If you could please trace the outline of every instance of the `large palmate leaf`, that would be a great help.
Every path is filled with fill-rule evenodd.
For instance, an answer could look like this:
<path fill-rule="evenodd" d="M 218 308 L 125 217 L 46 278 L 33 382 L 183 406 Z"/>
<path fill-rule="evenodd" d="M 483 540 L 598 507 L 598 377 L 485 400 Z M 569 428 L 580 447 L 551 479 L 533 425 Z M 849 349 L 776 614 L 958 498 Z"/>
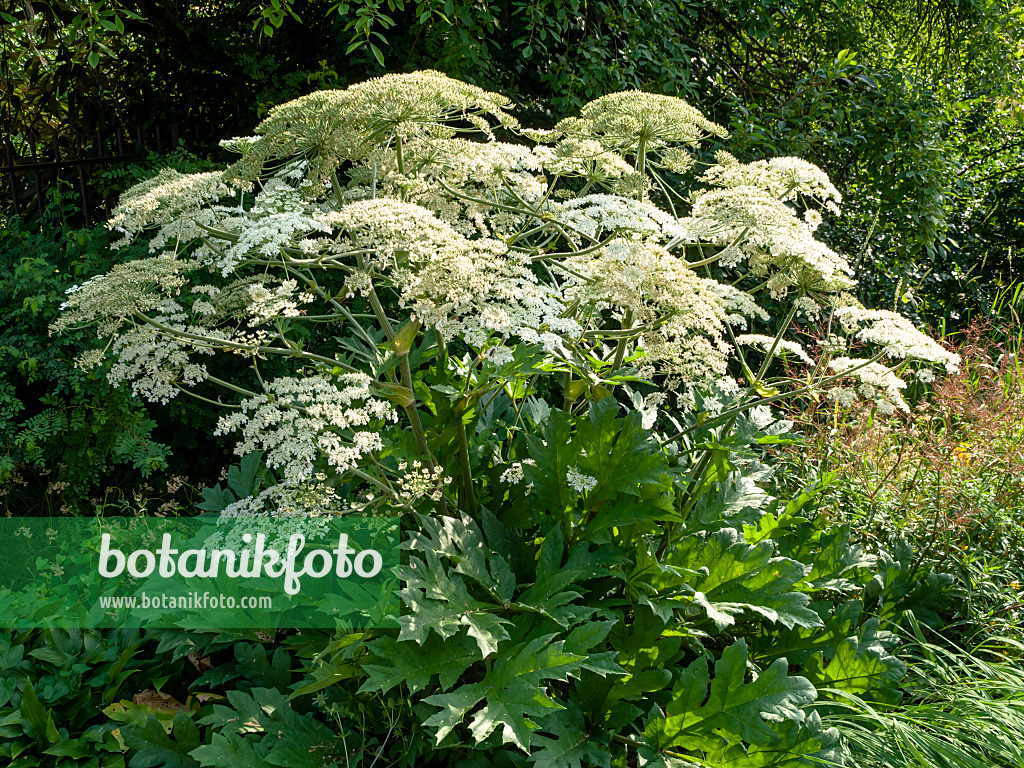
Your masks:
<path fill-rule="evenodd" d="M 122 734 L 126 743 L 136 751 L 129 764 L 133 768 L 194 768 L 200 764 L 188 753 L 200 745 L 200 734 L 189 713 L 184 710 L 178 710 L 174 717 L 170 734 L 156 716 L 150 715 L 144 723 L 131 725 L 122 729 Z"/>
<path fill-rule="evenodd" d="M 788 720 L 774 727 L 780 739 L 777 743 L 769 746 L 752 744 L 748 746 L 736 744 L 719 751 L 707 753 L 706 762 L 719 768 L 806 768 L 810 766 L 842 766 L 843 751 L 841 735 L 837 728 L 822 730 L 819 714 L 812 712 L 802 725 Z"/>
<path fill-rule="evenodd" d="M 816 611 L 823 620 L 824 627 L 806 627 L 778 628 L 755 641 L 756 652 L 751 653 L 759 662 L 766 662 L 784 656 L 793 664 L 802 665 L 812 653 L 821 651 L 827 658 L 833 656 L 839 646 L 846 638 L 857 635 L 863 619 L 863 606 L 860 600 L 851 600 L 834 607 L 832 602 L 811 602 L 808 607 Z M 895 637 L 883 632 L 887 642 L 886 647 L 890 647 Z"/>
<path fill-rule="evenodd" d="M 667 554 L 666 563 L 684 571 L 687 589 L 692 593 L 692 604 L 702 609 L 719 631 L 734 624 L 738 615 L 749 612 L 786 626 L 820 627 L 823 623 L 817 613 L 807 607 L 809 596 L 793 591 L 793 587 L 805 577 L 808 567 L 788 558 L 773 557 L 774 545 L 770 540 L 751 545 L 745 542 L 735 529 L 724 529 L 709 535 L 698 534 L 684 538 Z"/>
<path fill-rule="evenodd" d="M 577 463 L 580 471 L 595 478 L 598 483 L 588 496 L 588 503 L 593 506 L 620 493 L 639 497 L 643 484 L 657 484 L 668 469 L 665 456 L 650 439 L 650 433 L 642 428 L 642 419 L 639 413 L 631 412 L 624 418 L 617 418 L 618 404 L 613 396 L 591 404 L 588 420 L 580 422 L 574 442 L 586 450 Z"/>
<path fill-rule="evenodd" d="M 859 637 L 850 637 L 841 642 L 826 664 L 824 655 L 820 652 L 814 653 L 803 667 L 803 673 L 818 689 L 834 689 L 853 694 L 865 700 L 894 703 L 900 699 L 899 683 L 906 672 L 906 664 L 888 653 L 875 636 L 879 622 L 877 618 L 866 623 Z"/>
<path fill-rule="evenodd" d="M 470 730 L 475 742 L 480 743 L 497 730 L 502 743 L 511 743 L 528 752 L 532 733 L 538 726 L 535 720 L 563 707 L 547 695 L 543 682 L 547 680 L 567 680 L 570 675 L 578 675 L 582 663 L 587 662 L 587 656 L 568 652 L 561 641 L 553 642 L 554 635 L 546 635 L 499 654 L 481 682 L 464 685 L 452 692 L 428 697 L 424 700 L 441 710 L 423 722 L 425 726 L 435 729 L 437 741 L 441 742 L 454 728 L 462 723 L 467 713 L 479 704 L 484 704 L 473 716 Z"/>
<path fill-rule="evenodd" d="M 596 741 L 585 725 L 582 713 L 576 705 L 571 705 L 565 709 L 554 712 L 545 719 L 542 729 L 552 737 L 536 733 L 533 737 L 533 744 L 539 748 L 531 754 L 530 761 L 535 768 L 579 768 L 583 765 L 611 768 L 611 756 L 606 746 Z"/>
<path fill-rule="evenodd" d="M 771 476 L 771 471 L 764 467 L 753 470 L 746 468 L 743 472 L 737 471 L 728 472 L 696 501 L 691 517 L 696 525 L 711 530 L 727 525 L 735 527 L 748 523 L 753 523 L 761 517 L 762 511 L 772 499 L 757 483 L 766 480 Z"/>
<path fill-rule="evenodd" d="M 382 663 L 364 665 L 363 669 L 370 675 L 358 692 L 377 691 L 385 692 L 403 683 L 414 693 L 428 686 L 436 674 L 443 690 L 449 690 L 469 667 L 481 658 L 479 650 L 470 638 L 458 636 L 443 640 L 431 634 L 422 644 L 398 641 L 390 637 L 379 638 L 367 644 L 367 648 L 379 658 Z"/>
<path fill-rule="evenodd" d="M 804 707 L 814 702 L 817 694 L 813 684 L 805 678 L 788 676 L 786 660 L 776 660 L 749 683 L 745 682 L 748 660 L 746 643 L 742 638 L 726 649 L 714 666 L 714 678 L 711 677 L 706 659 L 698 659 L 681 672 L 673 688 L 673 699 L 666 707 L 664 716 L 652 718 L 644 732 L 646 743 L 656 751 L 681 749 L 690 752 L 721 752 L 740 740 L 761 747 L 776 747 L 783 739 L 782 723 L 789 721 L 801 726 L 805 721 Z"/>
<path fill-rule="evenodd" d="M 865 593 L 869 601 L 877 601 L 874 612 L 882 619 L 898 621 L 905 611 L 911 610 L 917 618 L 928 626 L 937 627 L 942 625 L 941 615 L 948 610 L 953 599 L 961 590 L 956 584 L 953 574 L 938 573 L 920 563 L 914 555 L 913 546 L 903 538 L 896 540 L 892 552 L 882 549 L 878 556 L 878 572 L 868 584 Z"/>
<path fill-rule="evenodd" d="M 578 590 L 585 581 L 607 573 L 607 569 L 597 554 L 592 553 L 587 543 L 577 543 L 566 554 L 564 542 L 560 527 L 556 525 L 546 535 L 541 547 L 532 584 L 515 599 L 514 607 L 527 609 L 550 618 L 565 629 L 588 618 L 598 610 L 594 607 L 571 604 L 582 596 Z"/>
<path fill-rule="evenodd" d="M 804 591 L 828 590 L 838 592 L 861 589 L 873 575 L 876 565 L 876 557 L 865 552 L 862 546 L 851 543 L 851 529 L 847 525 L 828 531 L 818 529 L 825 524 L 818 520 L 796 527 L 791 537 L 783 537 L 780 541 L 780 554 L 812 565 L 801 586 Z"/>
<path fill-rule="evenodd" d="M 613 527 L 635 523 L 639 520 L 674 519 L 676 513 L 662 496 L 669 486 L 661 487 L 661 480 L 669 471 L 666 456 L 650 439 L 650 433 L 643 429 L 641 415 L 633 412 L 620 419 L 617 415 L 619 407 L 614 398 L 606 398 L 591 404 L 587 419 L 580 421 L 574 433 L 565 414 L 554 410 L 545 422 L 543 437 L 527 437 L 527 445 L 534 464 L 523 466 L 527 481 L 533 485 L 533 495 L 542 507 L 559 518 L 566 514 L 575 515 L 582 524 L 581 537 L 596 541 L 601 533 Z M 583 504 L 576 510 L 578 492 L 567 483 L 567 473 L 570 467 L 594 479 L 594 486 L 587 493 Z M 629 497 L 629 504 L 621 497 Z"/>
<path fill-rule="evenodd" d="M 399 640 L 412 640 L 422 645 L 431 632 L 446 640 L 464 629 L 477 643 L 483 658 L 496 652 L 500 642 L 508 640 L 509 636 L 503 626 L 509 622 L 495 613 L 511 600 L 516 582 L 506 561 L 487 547 L 477 526 L 468 519 L 419 517 L 421 531 L 411 533 L 402 547 L 421 553 L 423 558 L 410 554 L 409 565 L 402 569 L 402 577 L 406 582 L 400 596 L 411 612 L 399 619 L 401 627 Z M 478 600 L 470 594 L 470 585 L 475 585 L 485 599 Z M 446 560 L 453 563 L 453 567 L 446 566 Z"/>
<path fill-rule="evenodd" d="M 526 481 L 533 486 L 533 496 L 541 507 L 558 516 L 573 505 L 575 495 L 565 481 L 567 470 L 577 463 L 580 448 L 570 443 L 571 429 L 568 416 L 562 411 L 553 409 L 544 423 L 542 435 L 527 435 L 526 440 L 530 456 L 536 465 L 523 465 Z"/>
<path fill-rule="evenodd" d="M 204 766 L 246 765 L 255 768 L 305 768 L 314 759 L 328 765 L 343 754 L 343 746 L 336 743 L 335 734 L 322 723 L 312 718 L 295 712 L 282 693 L 274 688 L 254 688 L 251 696 L 235 690 L 227 693 L 230 706 L 215 704 L 211 713 L 198 722 L 218 729 L 209 743 L 193 750 L 188 754 Z"/>

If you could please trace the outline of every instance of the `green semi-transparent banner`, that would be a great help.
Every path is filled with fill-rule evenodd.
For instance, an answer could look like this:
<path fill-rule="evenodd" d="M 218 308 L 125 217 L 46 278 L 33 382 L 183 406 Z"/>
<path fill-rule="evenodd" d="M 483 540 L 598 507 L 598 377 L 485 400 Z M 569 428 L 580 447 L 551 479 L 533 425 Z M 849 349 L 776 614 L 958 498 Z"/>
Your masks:
<path fill-rule="evenodd" d="M 342 628 L 361 629 L 397 626 L 400 525 L 397 517 L 304 517 L 260 518 L 0 518 L 0 628 L 116 628 L 121 627 L 211 629 Z"/>

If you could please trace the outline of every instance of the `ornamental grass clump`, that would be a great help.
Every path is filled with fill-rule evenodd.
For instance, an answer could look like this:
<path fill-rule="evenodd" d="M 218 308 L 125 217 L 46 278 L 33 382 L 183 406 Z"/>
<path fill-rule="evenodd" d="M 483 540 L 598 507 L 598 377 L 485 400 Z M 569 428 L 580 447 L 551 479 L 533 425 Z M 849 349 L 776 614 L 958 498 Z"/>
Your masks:
<path fill-rule="evenodd" d="M 787 431 L 770 404 L 786 397 L 855 397 L 898 408 L 905 367 L 955 369 L 957 359 L 897 316 L 834 311 L 853 304 L 851 266 L 814 236 L 840 198 L 821 169 L 793 158 L 746 164 L 722 154 L 692 190 L 677 188 L 678 173 L 698 165 L 700 141 L 725 132 L 681 99 L 633 92 L 602 97 L 551 131 L 520 130 L 506 98 L 429 72 L 385 76 L 347 89 L 312 94 L 274 109 L 253 136 L 227 142 L 241 157 L 222 173 L 147 182 L 125 193 L 110 223 L 131 240 L 152 229 L 151 256 L 70 291 L 57 330 L 93 325 L 101 342 L 81 365 L 109 364 L 108 377 L 162 403 L 183 393 L 227 411 L 217 432 L 238 438 L 239 455 L 259 451 L 284 490 L 251 501 L 331 497 L 329 513 L 401 511 L 407 518 L 409 564 L 402 574 L 403 615 L 395 627 L 339 644 L 322 661 L 352 670 L 332 683 L 369 706 L 398 687 L 412 699 L 404 716 L 433 741 L 396 745 L 410 755 L 451 748 L 452 761 L 473 749 L 519 766 L 525 753 L 546 764 L 729 764 L 787 754 L 828 761 L 842 754 L 842 739 L 807 708 L 847 667 L 864 693 L 892 699 L 900 669 L 858 603 L 876 568 L 841 532 L 821 530 L 801 543 L 771 532 L 787 513 L 757 484 L 770 474 L 750 449 Z M 801 321 L 833 323 L 833 342 L 805 349 L 792 334 Z M 805 633 L 804 652 L 786 661 L 771 649 L 778 632 Z M 802 365 L 797 376 L 780 368 L 783 356 Z M 212 761 L 213 745 L 195 752 Z"/>

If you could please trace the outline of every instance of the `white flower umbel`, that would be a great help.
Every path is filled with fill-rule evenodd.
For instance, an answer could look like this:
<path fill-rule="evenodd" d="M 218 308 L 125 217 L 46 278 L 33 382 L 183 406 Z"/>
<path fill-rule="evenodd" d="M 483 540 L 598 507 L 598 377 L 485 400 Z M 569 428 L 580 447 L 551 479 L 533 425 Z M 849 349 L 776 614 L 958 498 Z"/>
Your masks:
<path fill-rule="evenodd" d="M 272 468 L 280 468 L 287 479 L 295 480 L 310 477 L 319 457 L 324 456 L 327 464 L 340 472 L 356 466 L 365 454 L 380 450 L 383 445 L 375 422 L 394 421 L 397 417 L 393 407 L 385 401 L 374 398 L 370 393 L 371 378 L 362 374 L 345 374 L 334 377 L 312 376 L 303 378 L 283 377 L 267 383 L 266 394 L 243 400 L 239 411 L 220 417 L 215 435 L 241 430 L 242 439 L 236 447 L 236 453 L 243 456 L 255 450 L 265 451 L 267 465 Z"/>
<path fill-rule="evenodd" d="M 230 504 L 221 511 L 218 525 L 231 521 L 231 527 L 213 534 L 208 540 L 207 547 L 240 551 L 253 545 L 245 543 L 241 536 L 248 534 L 254 538 L 260 534 L 265 535 L 265 548 L 286 551 L 291 534 L 300 533 L 308 538 L 327 531 L 332 516 L 349 511 L 348 505 L 338 497 L 335 488 L 325 483 L 326 475 L 318 473 L 309 479 L 285 481 Z"/>
<path fill-rule="evenodd" d="M 571 272 L 566 274 L 563 290 L 567 302 L 575 301 L 600 309 L 612 308 L 617 318 L 631 317 L 632 327 L 639 327 L 640 345 L 646 356 L 641 362 L 641 374 L 646 376 L 658 371 L 671 377 L 671 385 L 720 375 L 725 371 L 728 348 L 723 337 L 725 317 L 722 307 L 709 282 L 697 276 L 682 260 L 657 245 L 631 240 L 615 240 L 593 253 L 566 258 L 563 263 Z M 551 267 L 558 272 L 560 264 L 554 263 Z"/>
<path fill-rule="evenodd" d="M 539 164 L 526 147 L 498 142 L 480 143 L 458 137 L 410 140 L 403 150 L 406 173 L 399 172 L 396 150 L 390 146 L 373 149 L 362 163 L 350 172 L 350 186 L 342 194 L 353 199 L 399 198 L 427 209 L 465 236 L 509 236 L 522 228 L 529 218 L 529 213 L 515 211 L 523 202 L 530 206 L 538 204 L 546 192 L 544 178 L 539 173 Z M 507 207 L 492 207 L 491 202 Z"/>
<path fill-rule="evenodd" d="M 890 369 L 879 363 L 845 357 L 840 357 L 829 361 L 829 368 L 839 375 L 848 372 L 850 376 L 855 377 L 861 382 L 856 391 L 864 398 L 876 401 L 882 413 L 890 413 L 893 406 L 906 413 L 910 410 L 901 392 L 907 384 Z M 832 395 L 833 399 L 843 402 L 849 399 L 848 390 L 840 394 Z"/>
<path fill-rule="evenodd" d="M 420 461 L 414 461 L 410 463 L 404 462 L 398 463 L 399 478 L 395 503 L 407 507 L 412 507 L 421 499 L 425 498 L 435 502 L 440 501 L 444 492 L 444 486 L 452 483 L 452 477 L 442 476 L 443 471 L 441 467 L 430 468 Z"/>
<path fill-rule="evenodd" d="M 453 79 L 433 70 L 404 74 L 389 74 L 354 85 L 343 91 L 335 90 L 320 91 L 274 108 L 256 130 L 258 138 L 249 145 L 243 158 L 230 169 L 227 175 L 244 183 L 253 183 L 272 161 L 301 158 L 308 162 L 304 170 L 311 189 L 320 190 L 343 161 L 359 161 L 374 147 L 396 138 L 407 141 L 420 136 L 450 137 L 458 130 L 450 125 L 467 122 L 492 139 L 492 120 L 513 128 L 519 124 L 505 109 L 512 103 L 505 97 Z"/>
<path fill-rule="evenodd" d="M 556 129 L 569 136 L 594 139 L 606 148 L 626 154 L 633 154 L 640 150 L 653 152 L 663 147 L 675 145 L 694 146 L 701 140 L 711 135 L 723 137 L 727 134 L 722 127 L 706 119 L 699 111 L 682 100 L 675 97 L 636 91 L 626 91 L 601 97 L 585 105 L 579 118 L 568 118 L 557 124 Z"/>
<path fill-rule="evenodd" d="M 838 213 L 838 205 L 843 201 L 840 194 L 823 170 L 811 163 L 796 157 L 782 157 L 742 164 L 722 152 L 718 158 L 720 163 L 706 171 L 701 179 L 707 183 L 724 188 L 747 186 L 759 187 L 781 201 L 794 200 L 800 196 L 813 198 L 825 204 L 830 211 Z M 820 222 L 820 214 L 812 228 Z"/>
<path fill-rule="evenodd" d="M 628 238 L 648 239 L 654 237 L 661 245 L 672 240 L 692 240 L 690 232 L 673 217 L 650 203 L 633 200 L 620 196 L 604 194 L 592 194 L 551 206 L 551 215 L 557 220 L 594 241 L 601 240 L 612 234 Z"/>
<path fill-rule="evenodd" d="M 204 328 L 195 328 L 182 322 L 183 315 L 161 318 L 162 323 L 173 332 L 169 334 L 146 323 L 116 337 L 112 347 L 116 359 L 107 377 L 113 387 L 128 382 L 134 393 L 151 401 L 166 404 L 179 393 L 179 386 L 194 386 L 207 378 L 206 365 L 193 361 L 191 354 L 214 355 L 213 350 L 192 344 L 185 338 L 173 335 L 174 330 L 190 333 L 200 331 L 208 335 L 227 335 Z"/>
<path fill-rule="evenodd" d="M 587 493 L 597 485 L 597 481 L 594 477 L 580 473 L 576 466 L 568 468 L 566 478 L 568 485 L 578 492 L 583 494 Z"/>
<path fill-rule="evenodd" d="M 561 343 L 561 334 L 576 336 L 583 330 L 574 318 L 565 316 L 565 305 L 556 286 L 540 281 L 519 254 L 510 253 L 500 241 L 482 239 L 457 243 L 436 252 L 429 261 L 398 275 L 402 290 L 402 301 L 424 325 L 435 328 L 447 338 L 460 337 L 477 349 L 487 346 L 492 336 L 501 341 L 517 338 L 527 342 L 540 344 L 549 351 L 554 351 Z"/>
<path fill-rule="evenodd" d="M 207 203 L 235 195 L 237 190 L 229 186 L 222 172 L 210 172 L 191 174 L 182 174 L 172 169 L 164 169 L 154 177 L 133 186 L 124 192 L 106 224 L 107 228 L 125 234 L 121 240 L 112 244 L 112 249 L 128 245 L 141 231 L 154 226 L 174 223 L 175 227 L 180 228 Z"/>
<path fill-rule="evenodd" d="M 746 329 L 748 325 L 748 318 L 756 318 L 764 322 L 770 321 L 770 315 L 761 307 L 757 303 L 752 295 L 727 284 L 709 281 L 709 286 L 721 303 L 726 313 L 726 320 L 731 326 Z"/>
<path fill-rule="evenodd" d="M 813 361 L 799 343 L 790 340 L 780 339 L 775 347 L 775 354 L 784 356 L 792 355 L 808 365 L 813 365 Z M 755 334 L 747 334 L 735 337 L 736 343 L 741 346 L 752 346 L 758 348 L 767 353 L 777 343 L 773 337 Z"/>
<path fill-rule="evenodd" d="M 544 170 L 553 175 L 569 177 L 580 177 L 606 186 L 617 180 L 634 173 L 634 168 L 617 153 L 606 150 L 600 143 L 592 139 L 582 139 L 578 137 L 567 137 L 551 147 L 542 145 L 534 148 L 533 153 L 543 166 Z"/>
<path fill-rule="evenodd" d="M 847 332 L 852 332 L 857 340 L 880 346 L 886 356 L 895 359 L 914 359 L 944 366 L 948 373 L 955 373 L 959 370 L 960 356 L 946 350 L 915 327 L 909 320 L 898 314 L 887 310 L 870 310 L 853 306 L 836 309 L 835 314 Z"/>
<path fill-rule="evenodd" d="M 248 286 L 251 302 L 248 308 L 250 316 L 249 325 L 254 327 L 268 322 L 279 317 L 297 317 L 300 313 L 299 306 L 313 301 L 312 294 L 298 291 L 297 281 L 291 279 L 282 281 L 275 289 L 271 290 L 261 283 L 253 283 Z"/>
<path fill-rule="evenodd" d="M 714 190 L 701 195 L 694 203 L 690 219 L 684 222 L 696 237 L 725 247 L 718 255 L 723 266 L 736 266 L 746 261 L 752 274 L 759 277 L 770 277 L 768 287 L 774 298 L 782 298 L 791 287 L 798 287 L 813 292 L 832 293 L 853 288 L 852 271 L 845 259 L 814 238 L 812 229 L 785 204 L 759 187 L 747 185 Z"/>
<path fill-rule="evenodd" d="M 499 479 L 501 482 L 508 483 L 512 485 L 516 485 L 522 481 L 525 477 L 524 466 L 531 465 L 536 465 L 535 461 L 531 459 L 526 459 L 520 462 L 513 462 L 505 469 Z"/>
<path fill-rule="evenodd" d="M 198 267 L 194 262 L 162 256 L 136 260 L 114 266 L 109 273 L 92 278 L 67 290 L 67 299 L 61 306 L 62 316 L 51 325 L 51 332 L 59 332 L 72 328 L 97 325 L 97 336 L 107 337 L 115 333 L 134 317 L 145 314 L 161 306 L 169 299 L 178 295 L 187 281 L 186 275 Z"/>
<path fill-rule="evenodd" d="M 280 179 L 271 179 L 256 197 L 253 207 L 240 215 L 218 221 L 219 228 L 227 230 L 232 237 L 218 249 L 205 248 L 200 251 L 204 263 L 220 270 L 225 277 L 236 271 L 240 265 L 253 258 L 262 259 L 278 255 L 284 247 L 300 247 L 298 242 L 313 232 L 331 232 L 330 226 L 315 215 L 321 210 L 304 200 L 298 191 Z"/>
<path fill-rule="evenodd" d="M 342 229 L 342 236 L 338 242 L 337 250 L 342 252 L 355 249 L 372 250 L 371 265 L 378 270 L 388 270 L 400 265 L 406 267 L 410 260 L 427 262 L 440 250 L 462 247 L 467 240 L 449 224 L 441 220 L 429 210 L 421 206 L 388 198 L 352 202 L 336 212 L 324 212 L 317 219 L 324 224 Z"/>

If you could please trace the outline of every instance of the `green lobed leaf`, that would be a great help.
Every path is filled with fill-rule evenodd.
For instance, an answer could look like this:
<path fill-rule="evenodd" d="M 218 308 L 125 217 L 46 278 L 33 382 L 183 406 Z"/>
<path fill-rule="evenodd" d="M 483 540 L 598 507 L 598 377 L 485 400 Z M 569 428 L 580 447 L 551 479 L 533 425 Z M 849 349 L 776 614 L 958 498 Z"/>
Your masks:
<path fill-rule="evenodd" d="M 741 638 L 724 651 L 721 658 L 715 662 L 712 679 L 706 659 L 698 659 L 681 672 L 673 689 L 673 698 L 666 708 L 664 717 L 653 718 L 644 732 L 648 744 L 658 749 L 680 748 L 685 750 L 706 752 L 723 749 L 737 739 L 760 746 L 771 746 L 780 743 L 779 723 L 788 720 L 801 725 L 805 719 L 803 707 L 814 702 L 817 695 L 815 688 L 806 678 L 787 676 L 787 662 L 783 659 L 776 660 L 750 683 L 745 682 L 748 658 L 746 642 Z"/>
<path fill-rule="evenodd" d="M 595 740 L 594 735 L 586 729 L 582 713 L 578 706 L 571 705 L 565 709 L 558 711 L 548 716 L 544 721 L 542 731 L 552 736 L 537 733 L 533 737 L 533 744 L 539 748 L 530 755 L 530 762 L 537 768 L 580 768 L 584 765 L 611 768 L 611 756 L 607 746 Z"/>
<path fill-rule="evenodd" d="M 362 668 L 369 674 L 358 692 L 378 691 L 386 692 L 404 682 L 412 693 L 427 687 L 437 674 L 443 692 L 451 689 L 461 675 L 475 662 L 481 659 L 480 651 L 466 638 L 457 636 L 446 640 L 431 634 L 424 643 L 402 642 L 389 637 L 378 638 L 366 646 L 376 656 L 375 663 L 365 664 Z"/>
<path fill-rule="evenodd" d="M 484 705 L 473 717 L 470 728 L 475 743 L 479 744 L 496 731 L 501 742 L 514 744 L 524 751 L 529 751 L 532 733 L 538 726 L 534 719 L 543 717 L 562 707 L 547 695 L 542 684 L 545 680 L 567 680 L 569 675 L 578 675 L 581 662 L 586 661 L 586 656 L 565 652 L 562 641 L 552 642 L 555 635 L 545 635 L 501 653 L 494 660 L 493 665 L 481 682 L 464 685 L 452 692 L 428 697 L 423 700 L 441 710 L 423 722 L 425 727 L 435 729 L 438 744 L 458 725 L 462 724 L 467 712 L 483 701 Z"/>
<path fill-rule="evenodd" d="M 807 607 L 809 596 L 792 590 L 804 577 L 809 567 L 788 558 L 773 557 L 774 545 L 770 540 L 753 545 L 747 544 L 735 529 L 723 529 L 707 536 L 695 535 L 684 538 L 668 554 L 666 562 L 689 573 L 686 578 L 687 586 L 693 593 L 693 604 L 702 609 L 720 632 L 735 623 L 737 616 L 750 612 L 787 627 L 798 626 L 813 627 L 822 626 L 822 621 L 816 612 Z"/>

